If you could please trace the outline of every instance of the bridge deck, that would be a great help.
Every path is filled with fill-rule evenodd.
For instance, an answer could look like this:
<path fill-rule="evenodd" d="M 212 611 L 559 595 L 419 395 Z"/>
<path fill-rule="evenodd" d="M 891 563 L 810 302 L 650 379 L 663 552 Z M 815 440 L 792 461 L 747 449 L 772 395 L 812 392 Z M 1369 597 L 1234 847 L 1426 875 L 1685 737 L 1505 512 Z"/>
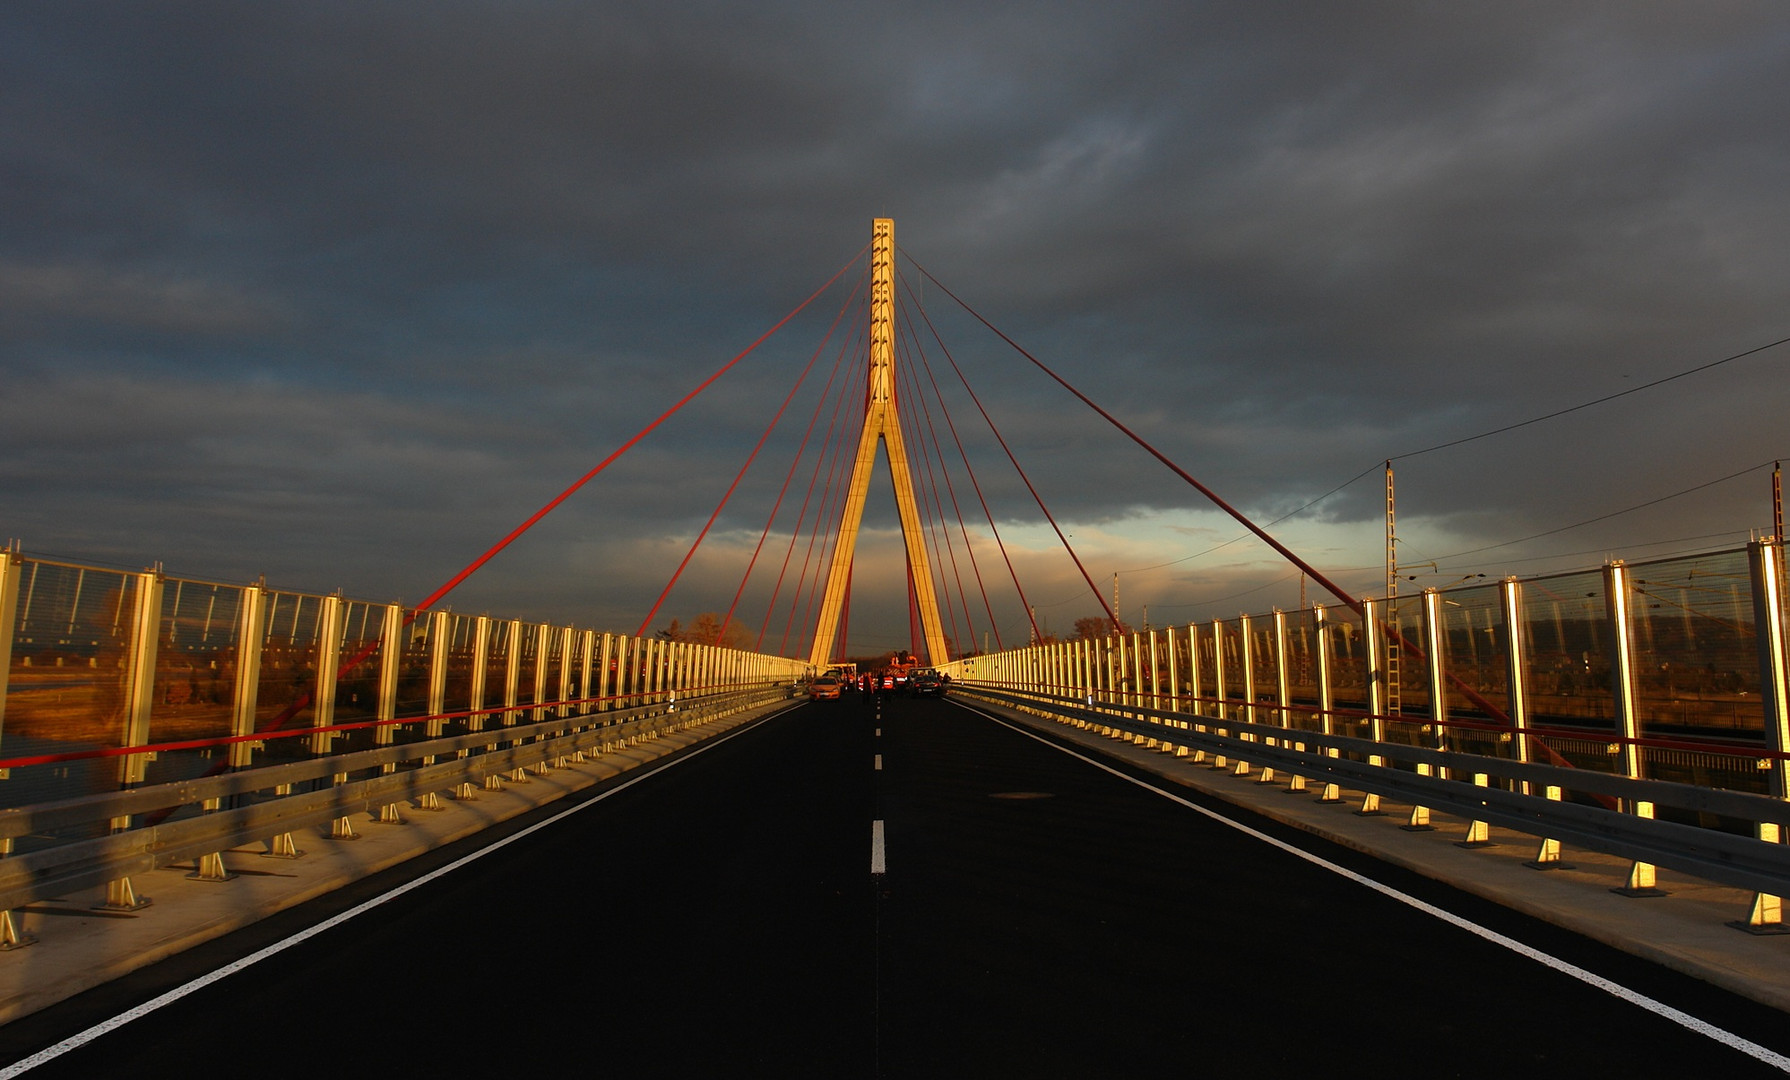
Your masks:
<path fill-rule="evenodd" d="M 50 1064 L 33 1076 L 90 1075 L 195 1052 L 278 1076 L 327 1069 L 412 1075 L 473 1069 L 599 1065 L 620 1075 L 1124 1075 L 1199 1067 L 1220 1075 L 1330 1068 L 1369 1047 L 1380 1075 L 1659 1074 L 1695 1066 L 1748 1076 L 1758 1063 L 1035 739 L 1029 732 L 945 702 L 849 699 L 805 707 L 739 732 L 637 785 L 615 778 L 0 1029 L 6 1061 L 507 836 L 539 830 Z M 1685 919 L 1692 905 L 1741 903 L 1677 881 L 1667 901 L 1627 901 L 1563 876 L 1620 873 L 1589 860 L 1556 875 L 1512 868 L 1518 849 L 1462 852 L 1439 833 L 1403 834 L 1393 818 L 1367 819 L 1210 772 L 1188 774 L 1275 812 L 1319 815 L 1340 846 L 1120 764 L 1124 772 L 1780 1050 L 1782 1014 L 1352 850 L 1363 835 L 1401 861 L 1440 873 L 1473 866 L 1543 899 L 1577 894 L 1587 917 L 1687 957 L 1719 947 L 1782 979 L 1787 943 Z M 142 953 L 170 946 L 203 891 L 214 917 L 267 903 L 343 857 L 370 863 L 468 817 L 499 817 L 503 803 L 569 785 L 568 772 L 338 844 L 316 837 L 296 864 L 231 855 L 239 880 L 210 885 L 159 872 L 138 885 L 164 903 L 81 936 Z M 44 942 L 0 959 L 8 979 L 70 965 L 75 928 L 97 918 L 28 915 Z M 872 874 L 872 822 L 883 822 L 885 873 Z M 1139 765 L 1169 765 L 1138 748 Z"/>

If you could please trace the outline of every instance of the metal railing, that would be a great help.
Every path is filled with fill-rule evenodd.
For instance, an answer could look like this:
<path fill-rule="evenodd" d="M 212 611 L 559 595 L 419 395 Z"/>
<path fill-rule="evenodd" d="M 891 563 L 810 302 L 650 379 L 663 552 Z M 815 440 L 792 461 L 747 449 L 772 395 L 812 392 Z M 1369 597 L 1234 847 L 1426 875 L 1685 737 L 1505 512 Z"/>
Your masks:
<path fill-rule="evenodd" d="M 798 661 L 709 645 L 270 589 L 265 583 L 234 585 L 72 564 L 0 551 L 0 823 L 33 822 L 0 831 L 0 950 L 21 942 L 10 913 L 29 881 L 108 883 L 108 903 L 132 906 L 129 872 L 197 852 L 201 874 L 219 871 L 214 855 L 239 828 L 262 829 L 268 814 L 293 819 L 276 839 L 329 811 L 356 804 L 388 812 L 405 797 L 432 798 L 436 783 L 469 783 L 509 760 L 511 770 L 579 752 L 601 731 L 653 723 L 676 707 L 676 723 L 783 692 L 808 666 Z M 342 823 L 346 810 L 320 819 Z"/>
<path fill-rule="evenodd" d="M 1749 925 L 1760 932 L 1782 929 L 1780 894 L 1790 889 L 1783 808 L 1790 797 L 1790 688 L 1787 684 L 1785 570 L 1779 540 L 1766 540 L 1738 550 L 1467 588 L 1431 590 L 1398 603 L 1364 600 L 1359 609 L 1317 607 L 1083 640 L 1050 642 L 951 664 L 956 686 L 1078 722 L 1103 723 L 1142 738 L 1168 738 L 1196 753 L 1293 773 L 1294 780 L 1362 791 L 1364 811 L 1390 796 L 1412 804 L 1412 825 L 1426 825 L 1430 806 L 1449 806 L 1482 826 L 1494 821 L 1541 837 L 1539 864 L 1557 862 L 1560 840 L 1634 859 L 1626 892 L 1655 895 L 1654 866 L 1665 865 L 1758 891 Z"/>
<path fill-rule="evenodd" d="M 586 755 L 607 753 L 789 697 L 782 687 L 763 687 L 703 697 L 694 705 L 659 704 L 427 740 L 0 810 L 0 839 L 52 838 L 33 850 L 0 860 L 0 910 L 8 911 L 73 890 L 108 885 L 118 906 L 131 906 L 116 886 L 131 876 L 185 861 L 196 862 L 198 876 L 228 877 L 216 853 L 244 844 L 266 842 L 273 854 L 297 854 L 291 835 L 298 830 L 330 824 L 336 837 L 353 836 L 351 815 L 369 814 L 394 821 L 393 808 L 409 803 L 424 809 L 438 808 L 439 795 L 453 791 L 465 797 L 523 775 L 586 761 Z"/>

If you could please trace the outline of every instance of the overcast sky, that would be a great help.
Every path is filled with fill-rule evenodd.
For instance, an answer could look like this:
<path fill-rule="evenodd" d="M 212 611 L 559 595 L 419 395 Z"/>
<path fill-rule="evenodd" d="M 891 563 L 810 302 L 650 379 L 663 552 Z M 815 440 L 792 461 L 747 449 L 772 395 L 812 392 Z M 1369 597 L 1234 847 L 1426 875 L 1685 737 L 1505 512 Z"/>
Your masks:
<path fill-rule="evenodd" d="M 1423 586 L 1733 546 L 1771 525 L 1770 462 L 1789 453 L 1790 345 L 1551 420 L 1427 454 L 1412 452 L 1567 408 L 1790 337 L 1790 9 L 1781 3 L 529 3 L 87 3 L 9 2 L 0 15 L 0 532 L 33 553 L 210 579 L 417 602 L 798 305 L 867 243 L 873 217 L 893 217 L 910 282 L 918 265 L 1226 498 L 1266 523 L 1361 474 L 1344 491 L 1273 530 L 1352 589 L 1384 590 L 1381 460 L 1396 457 L 1401 555 Z M 1199 556 L 1240 530 L 927 286 L 922 300 L 1103 593 L 1118 572 L 1123 617 L 1159 624 L 1294 604 L 1298 580 L 1253 540 Z M 846 298 L 836 289 L 446 601 L 458 609 L 633 632 Z M 1038 615 L 1056 631 L 1100 610 L 967 401 L 948 399 Z M 832 358 L 829 354 L 656 622 L 727 608 Z M 851 630 L 854 652 L 906 642 L 893 502 L 880 478 L 867 516 Z M 1023 642 L 1026 620 L 998 557 L 981 552 L 1000 634 Z M 771 586 L 756 575 L 741 614 L 758 627 Z"/>

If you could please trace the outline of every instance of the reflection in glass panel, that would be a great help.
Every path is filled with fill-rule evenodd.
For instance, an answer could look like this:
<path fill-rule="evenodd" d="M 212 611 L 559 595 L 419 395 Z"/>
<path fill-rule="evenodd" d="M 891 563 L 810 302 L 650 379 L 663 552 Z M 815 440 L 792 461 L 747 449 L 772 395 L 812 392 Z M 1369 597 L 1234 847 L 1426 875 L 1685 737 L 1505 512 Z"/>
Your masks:
<path fill-rule="evenodd" d="M 124 734 L 128 688 L 127 658 L 138 579 L 133 575 L 28 561 L 22 563 L 7 686 L 3 752 L 7 757 L 79 751 L 120 745 Z M 119 778 L 117 761 L 95 761 L 17 770 L 0 789 L 0 805 L 16 805 L 113 789 Z"/>
<path fill-rule="evenodd" d="M 241 588 L 169 579 L 163 585 L 160 640 L 157 649 L 150 742 L 227 737 L 231 733 L 237 663 L 237 618 L 242 592 Z"/>
<path fill-rule="evenodd" d="M 406 644 L 400 659 L 397 682 L 395 717 L 419 717 L 428 714 L 430 646 L 433 621 L 424 613 L 412 621 L 402 638 Z"/>

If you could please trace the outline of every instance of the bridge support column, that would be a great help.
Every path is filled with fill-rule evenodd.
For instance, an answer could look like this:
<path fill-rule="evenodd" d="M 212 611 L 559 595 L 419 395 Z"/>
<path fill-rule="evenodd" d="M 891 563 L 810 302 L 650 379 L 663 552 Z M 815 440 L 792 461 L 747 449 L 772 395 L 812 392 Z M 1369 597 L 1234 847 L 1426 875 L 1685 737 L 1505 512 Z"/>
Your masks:
<path fill-rule="evenodd" d="M 1384 601 L 1362 600 L 1362 647 L 1367 666 L 1366 685 L 1368 700 L 1369 739 L 1375 744 L 1384 743 L 1389 680 L 1384 628 L 1381 622 Z M 1361 816 L 1378 816 L 1384 813 L 1378 793 L 1366 792 L 1357 814 Z M 1384 758 L 1376 754 L 1368 754 L 1367 764 L 1374 768 L 1384 767 Z"/>

